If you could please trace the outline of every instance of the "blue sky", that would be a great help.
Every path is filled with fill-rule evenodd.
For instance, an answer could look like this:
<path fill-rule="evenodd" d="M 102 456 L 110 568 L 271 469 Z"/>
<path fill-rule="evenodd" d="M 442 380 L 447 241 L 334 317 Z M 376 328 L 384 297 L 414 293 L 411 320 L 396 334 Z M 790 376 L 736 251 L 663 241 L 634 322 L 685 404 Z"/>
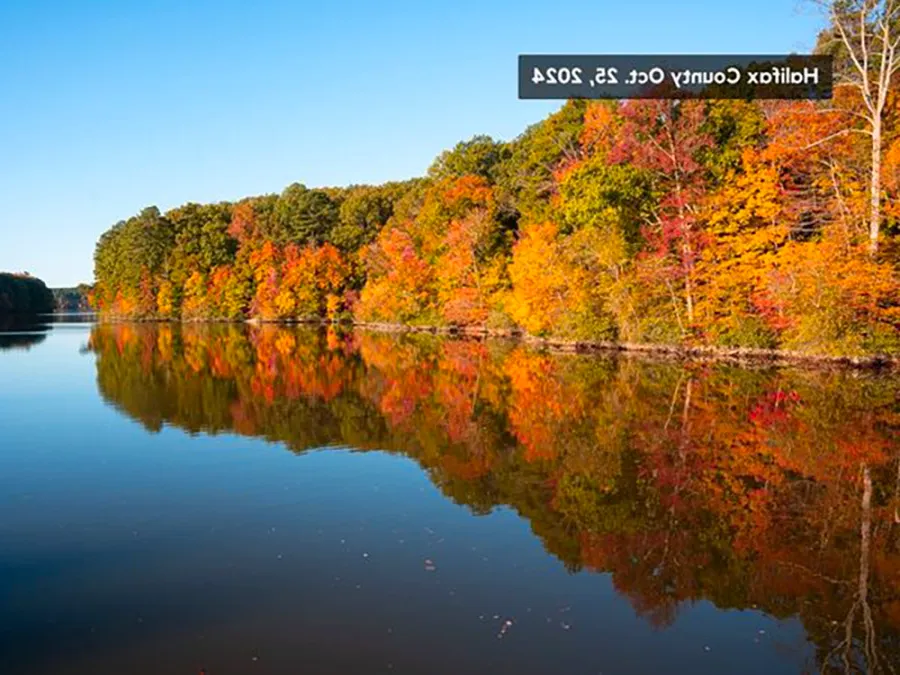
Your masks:
<path fill-rule="evenodd" d="M 29 271 L 56 287 L 91 280 L 94 242 L 107 227 L 153 203 L 164 210 L 188 201 L 215 201 L 279 191 L 294 180 L 312 186 L 383 182 L 422 174 L 438 152 L 480 132 L 508 140 L 559 106 L 558 102 L 517 100 L 516 71 L 518 53 L 774 53 L 810 50 L 822 19 L 799 0 L 756 0 L 736 3 L 717 0 L 568 0 L 365 2 L 178 1 L 46 2 L 39 0 L 1 0 L 0 5 L 0 270 Z"/>

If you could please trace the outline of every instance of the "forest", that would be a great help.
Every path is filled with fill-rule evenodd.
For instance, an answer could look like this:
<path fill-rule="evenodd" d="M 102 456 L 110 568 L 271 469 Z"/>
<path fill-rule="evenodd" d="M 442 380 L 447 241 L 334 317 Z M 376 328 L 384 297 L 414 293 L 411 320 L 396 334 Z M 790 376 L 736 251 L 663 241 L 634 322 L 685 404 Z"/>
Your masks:
<path fill-rule="evenodd" d="M 56 310 L 60 312 L 87 312 L 91 310 L 89 299 L 90 286 L 86 284 L 79 284 L 78 286 L 66 288 L 52 288 L 51 291 L 54 297 Z"/>
<path fill-rule="evenodd" d="M 17 274 L 0 272 L 0 315 L 48 313 L 54 311 L 55 301 L 52 293 L 43 281 L 26 273 Z"/>
<path fill-rule="evenodd" d="M 823 355 L 900 354 L 900 99 L 896 88 L 897 3 L 868 3 L 890 15 L 867 14 L 859 24 L 855 3 L 834 3 L 831 26 L 820 35 L 817 50 L 834 54 L 838 84 L 829 101 L 655 100 L 601 101 L 572 100 L 509 142 L 478 135 L 437 156 L 424 177 L 378 185 L 313 188 L 295 182 L 278 194 L 247 197 L 232 203 L 186 204 L 163 213 L 153 206 L 105 231 L 96 246 L 92 304 L 106 316 L 166 320 L 324 320 L 473 328 L 581 341 L 785 349 Z"/>

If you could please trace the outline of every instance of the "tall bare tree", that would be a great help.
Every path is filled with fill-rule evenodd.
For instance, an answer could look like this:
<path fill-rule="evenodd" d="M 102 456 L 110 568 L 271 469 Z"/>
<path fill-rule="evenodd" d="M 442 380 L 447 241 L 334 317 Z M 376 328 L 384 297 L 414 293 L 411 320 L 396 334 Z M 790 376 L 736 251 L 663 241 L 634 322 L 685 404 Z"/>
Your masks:
<path fill-rule="evenodd" d="M 878 250 L 882 214 L 881 171 L 883 148 L 883 123 L 888 94 L 894 76 L 900 68 L 900 0 L 811 0 L 828 14 L 830 26 L 820 39 L 819 50 L 836 56 L 836 83 L 852 86 L 859 91 L 864 104 L 863 116 L 867 124 L 866 132 L 871 140 L 869 227 L 869 246 L 873 256 Z"/>

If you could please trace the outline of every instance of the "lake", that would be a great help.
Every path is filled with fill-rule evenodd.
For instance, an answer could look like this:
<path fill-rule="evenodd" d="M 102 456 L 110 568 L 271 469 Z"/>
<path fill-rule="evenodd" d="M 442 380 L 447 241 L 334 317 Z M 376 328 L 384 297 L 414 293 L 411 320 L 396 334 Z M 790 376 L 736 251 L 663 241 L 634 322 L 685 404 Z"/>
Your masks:
<path fill-rule="evenodd" d="M 623 357 L 556 355 L 517 343 L 274 326 L 56 323 L 7 326 L 0 339 L 0 671 L 6 675 L 329 673 L 527 674 L 896 672 L 900 663 L 900 379 L 896 374 L 669 362 Z"/>

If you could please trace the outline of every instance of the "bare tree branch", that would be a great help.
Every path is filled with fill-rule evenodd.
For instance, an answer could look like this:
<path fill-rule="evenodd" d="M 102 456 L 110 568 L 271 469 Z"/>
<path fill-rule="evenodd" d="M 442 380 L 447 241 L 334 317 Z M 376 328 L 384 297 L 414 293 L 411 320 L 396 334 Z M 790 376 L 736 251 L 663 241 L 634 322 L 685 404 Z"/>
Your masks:
<path fill-rule="evenodd" d="M 837 39 L 852 67 L 849 71 L 836 74 L 845 83 L 859 90 L 866 110 L 867 133 L 870 137 L 869 204 L 869 248 L 873 256 L 878 250 L 882 215 L 881 173 L 883 147 L 883 118 L 893 77 L 900 71 L 900 36 L 897 29 L 900 22 L 900 0 L 811 0 L 825 10 Z"/>

